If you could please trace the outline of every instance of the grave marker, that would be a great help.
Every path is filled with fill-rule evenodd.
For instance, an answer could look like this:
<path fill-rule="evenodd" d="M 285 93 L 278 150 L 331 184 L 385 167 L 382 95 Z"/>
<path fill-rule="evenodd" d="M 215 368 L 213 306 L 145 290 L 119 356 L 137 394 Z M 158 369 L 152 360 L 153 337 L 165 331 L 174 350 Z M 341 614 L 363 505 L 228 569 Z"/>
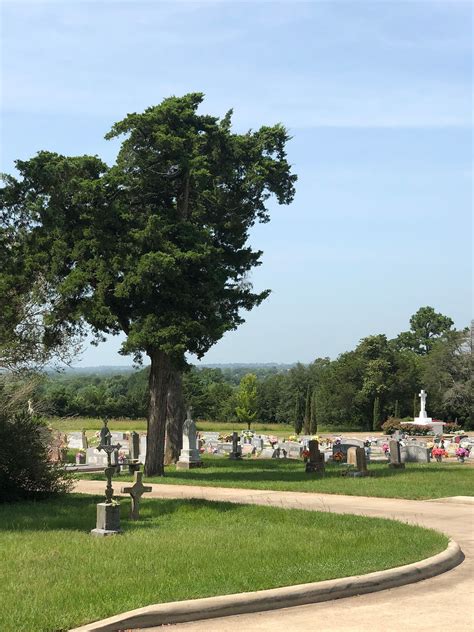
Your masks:
<path fill-rule="evenodd" d="M 134 471 L 134 484 L 131 486 L 121 488 L 121 492 L 130 494 L 131 498 L 130 520 L 139 520 L 139 515 L 140 501 L 143 494 L 152 491 L 152 487 L 143 485 L 142 479 L 143 477 L 143 473 L 139 471 Z"/>

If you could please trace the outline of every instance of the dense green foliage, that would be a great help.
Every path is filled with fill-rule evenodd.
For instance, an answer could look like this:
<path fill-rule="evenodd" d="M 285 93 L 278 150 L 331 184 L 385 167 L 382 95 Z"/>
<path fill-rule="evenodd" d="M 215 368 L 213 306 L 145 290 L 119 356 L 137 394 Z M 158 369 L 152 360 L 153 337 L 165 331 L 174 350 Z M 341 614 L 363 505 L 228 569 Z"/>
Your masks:
<path fill-rule="evenodd" d="M 45 439 L 47 430 L 41 420 L 25 412 L 17 412 L 10 415 L 1 410 L 0 415 L 0 502 L 9 502 L 24 499 L 39 498 L 67 491 L 69 487 L 69 482 L 62 468 L 48 462 L 48 448 Z"/>
<path fill-rule="evenodd" d="M 261 263 L 262 252 L 248 245 L 249 230 L 256 223 L 269 221 L 268 199 L 273 196 L 280 205 L 292 202 L 296 178 L 286 158 L 287 130 L 280 124 L 238 134 L 232 131 L 232 111 L 221 118 L 197 112 L 204 95 L 195 93 L 169 98 L 141 113 L 132 113 L 113 125 L 106 138 L 122 140 L 116 161 L 111 168 L 96 156 L 69 157 L 42 150 L 34 158 L 14 162 L 20 177 L 6 176 L 0 195 L 2 210 L 0 246 L 5 232 L 13 230 L 13 242 L 19 249 L 7 250 L 8 270 L 14 270 L 14 258 L 26 263 L 29 276 L 44 279 L 45 295 L 42 302 L 47 304 L 46 336 L 52 336 L 64 330 L 82 335 L 89 327 L 99 341 L 107 334 L 125 334 L 120 352 L 140 359 L 147 355 L 152 363 L 150 373 L 146 473 L 163 471 L 168 394 L 175 374 L 184 368 L 186 351 L 201 356 L 225 334 L 244 321 L 243 312 L 260 304 L 270 291 L 255 292 L 247 274 Z"/>
<path fill-rule="evenodd" d="M 95 519 L 97 497 L 69 495 L 64 500 L 39 503 L 19 503 L 2 509 L 0 532 L 0 596 L 3 606 L 0 611 L 0 627 L 3 632 L 35 631 L 58 632 L 122 612 L 156 603 L 257 590 L 361 574 L 414 562 L 442 551 L 447 546 L 447 537 L 434 531 L 385 519 L 259 506 L 245 506 L 219 502 L 142 499 L 141 520 L 133 523 L 128 518 L 129 501 L 121 502 L 123 535 L 116 538 L 92 538 L 89 533 Z"/>
<path fill-rule="evenodd" d="M 341 354 L 335 361 L 320 357 L 308 365 L 252 367 L 251 372 L 256 375 L 255 421 L 267 423 L 291 423 L 299 433 L 306 419 L 312 433 L 318 426 L 369 430 L 380 428 L 380 424 L 390 417 L 412 418 L 413 404 L 418 402 L 417 394 L 422 386 L 429 392 L 428 411 L 433 417 L 447 421 L 456 419 L 466 427 L 470 427 L 472 405 L 471 342 L 470 333 L 451 331 L 436 340 L 430 352 L 425 355 L 398 348 L 398 344 L 382 335 L 367 337 L 352 351 Z M 148 368 L 135 373 L 110 376 L 75 376 L 68 374 L 49 379 L 41 388 L 39 396 L 47 403 L 49 413 L 61 416 L 73 415 L 92 416 L 142 417 L 146 415 L 147 398 L 146 394 Z M 196 418 L 222 422 L 237 420 L 242 378 L 247 370 L 243 367 L 219 369 L 193 367 L 183 378 L 185 398 Z"/>

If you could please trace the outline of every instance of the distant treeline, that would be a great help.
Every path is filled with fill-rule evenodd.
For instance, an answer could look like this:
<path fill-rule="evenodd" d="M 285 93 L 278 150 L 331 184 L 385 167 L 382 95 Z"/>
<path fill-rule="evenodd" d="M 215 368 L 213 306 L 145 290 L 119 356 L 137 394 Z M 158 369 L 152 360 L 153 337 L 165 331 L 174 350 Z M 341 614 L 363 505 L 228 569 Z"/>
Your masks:
<path fill-rule="evenodd" d="M 472 330 L 457 331 L 452 328 L 453 321 L 428 307 L 419 310 L 411 319 L 411 329 L 390 341 L 383 334 L 365 337 L 354 350 L 342 354 L 336 359 L 318 358 L 309 365 L 297 364 L 289 368 L 284 365 L 229 366 L 223 369 L 193 367 L 183 375 L 185 402 L 192 407 L 194 418 L 223 422 L 236 420 L 239 384 L 245 374 L 252 373 L 257 375 L 256 422 L 291 423 L 298 429 L 309 416 L 318 426 L 367 430 L 378 428 L 388 417 L 411 418 L 419 411 L 418 391 L 423 387 L 428 393 L 427 411 L 432 417 L 443 420 L 457 420 L 466 427 L 471 427 L 472 397 Z M 82 416 L 145 417 L 147 412 L 147 390 L 148 368 L 130 374 L 110 375 L 62 375 L 45 378 L 38 394 L 49 412 L 60 417 L 74 415 Z"/>

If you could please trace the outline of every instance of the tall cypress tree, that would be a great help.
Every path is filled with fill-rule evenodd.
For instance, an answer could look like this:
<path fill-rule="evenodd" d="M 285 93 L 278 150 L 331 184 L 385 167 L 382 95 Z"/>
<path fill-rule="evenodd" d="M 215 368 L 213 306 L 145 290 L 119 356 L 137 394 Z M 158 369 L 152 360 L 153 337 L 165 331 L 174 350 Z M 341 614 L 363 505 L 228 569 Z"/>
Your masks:
<path fill-rule="evenodd" d="M 304 422 L 304 430 L 305 434 L 310 434 L 311 430 L 310 431 L 311 421 L 311 398 L 312 394 L 310 385 L 307 388 L 305 403 Z"/>
<path fill-rule="evenodd" d="M 317 391 L 313 390 L 311 398 L 311 405 L 310 428 L 310 434 L 312 434 L 313 435 L 317 433 L 317 426 L 316 403 L 316 392 Z"/>
<path fill-rule="evenodd" d="M 380 400 L 378 396 L 376 396 L 374 400 L 373 411 L 373 424 L 372 429 L 375 431 L 379 429 L 380 415 Z"/>
<path fill-rule="evenodd" d="M 304 407 L 304 399 L 302 395 L 298 391 L 296 398 L 295 406 L 294 423 L 294 428 L 297 435 L 300 434 L 303 427 Z"/>

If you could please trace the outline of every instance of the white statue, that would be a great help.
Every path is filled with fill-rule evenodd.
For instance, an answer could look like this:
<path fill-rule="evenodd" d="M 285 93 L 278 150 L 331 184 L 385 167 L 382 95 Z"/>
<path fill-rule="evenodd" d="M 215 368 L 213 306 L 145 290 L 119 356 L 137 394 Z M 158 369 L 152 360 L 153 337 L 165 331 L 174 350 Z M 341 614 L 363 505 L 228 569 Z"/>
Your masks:
<path fill-rule="evenodd" d="M 421 404 L 419 416 L 419 418 L 427 418 L 426 405 L 427 393 L 422 389 L 419 395 Z"/>

